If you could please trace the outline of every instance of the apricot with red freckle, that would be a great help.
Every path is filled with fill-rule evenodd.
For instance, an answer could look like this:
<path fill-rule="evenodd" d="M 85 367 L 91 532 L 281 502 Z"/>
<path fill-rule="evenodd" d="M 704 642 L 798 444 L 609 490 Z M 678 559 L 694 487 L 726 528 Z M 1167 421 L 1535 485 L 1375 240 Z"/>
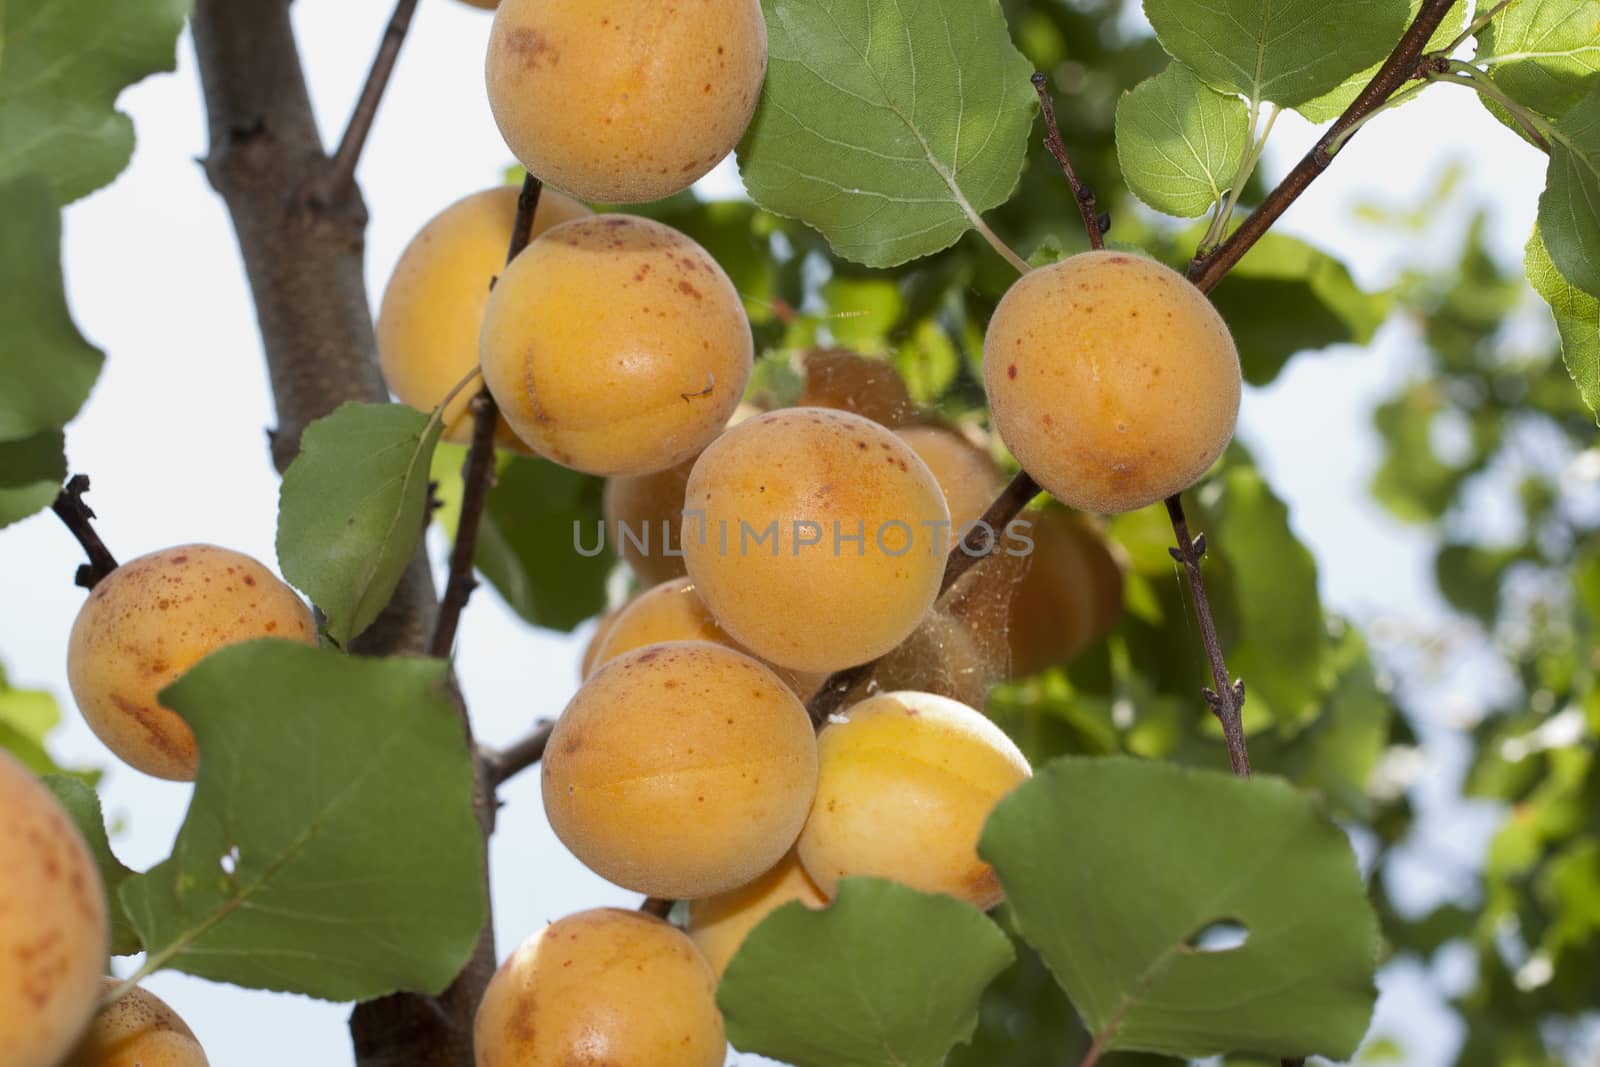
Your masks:
<path fill-rule="evenodd" d="M 944 494 L 949 508 L 953 530 L 958 534 L 970 523 L 980 519 L 1006 482 L 999 467 L 987 453 L 955 431 L 933 426 L 909 426 L 897 430 L 898 435 L 912 448 L 930 469 Z"/>
<path fill-rule="evenodd" d="M 726 1049 L 722 1020 L 715 1002 L 716 976 L 686 935 L 662 920 L 634 911 L 603 908 L 579 912 L 554 922 L 524 941 L 503 963 L 486 988 L 476 1014 L 473 1037 L 477 1067 L 565 1067 L 588 1064 L 616 1067 L 723 1067 Z"/>
<path fill-rule="evenodd" d="M 163 550 L 129 561 L 97 583 L 74 622 L 68 649 L 68 683 L 85 721 L 100 740 L 123 761 L 146 774 L 171 780 L 193 781 L 199 757 L 189 724 L 159 702 L 158 693 L 208 654 L 228 645 L 257 638 L 278 638 L 314 645 L 318 636 L 311 612 L 295 592 L 250 556 L 215 546 L 194 544 Z"/>
<path fill-rule="evenodd" d="M 479 346 L 484 378 L 510 428 L 535 452 L 565 466 L 597 475 L 637 475 L 662 470 L 693 457 L 724 428 L 740 401 L 752 368 L 753 340 L 739 295 L 714 259 L 692 239 L 661 223 L 629 215 L 605 215 L 571 221 L 545 232 L 506 268 L 490 297 Z"/>
<path fill-rule="evenodd" d="M 802 361 L 804 385 L 795 406 L 824 407 L 850 411 L 886 426 L 895 427 L 909 422 L 915 413 L 916 407 L 904 380 L 892 364 L 885 359 L 865 356 L 843 349 L 812 349 L 805 354 Z"/>
<path fill-rule="evenodd" d="M 208 1061 L 195 1035 L 179 1016 L 161 999 L 143 988 L 135 987 L 96 1014 L 88 1030 L 62 1067 L 208 1067 Z M 102 979 L 100 991 L 103 998 L 119 987 L 117 979 Z"/>
<path fill-rule="evenodd" d="M 108 953 L 108 911 L 101 880 L 88 848 L 66 811 L 24 765 L 0 750 L 0 1067 L 35 1067 L 57 1064 L 83 1031 L 95 1009 Z"/>
<path fill-rule="evenodd" d="M 1180 274 L 1149 258 L 1118 251 L 1090 251 L 1029 272 L 1011 286 L 995 310 L 984 340 L 984 375 L 996 430 L 1021 465 L 1047 492 L 1073 508 L 1101 515 L 1135 510 L 1180 492 L 1201 477 L 1227 446 L 1235 427 L 1242 388 L 1238 354 L 1225 322 L 1206 297 Z"/>

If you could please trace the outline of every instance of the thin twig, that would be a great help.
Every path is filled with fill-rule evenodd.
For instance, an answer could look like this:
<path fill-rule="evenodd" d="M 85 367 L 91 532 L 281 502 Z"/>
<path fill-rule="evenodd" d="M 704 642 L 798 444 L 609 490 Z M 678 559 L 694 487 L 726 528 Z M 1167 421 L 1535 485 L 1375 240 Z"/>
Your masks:
<path fill-rule="evenodd" d="M 639 905 L 639 911 L 664 920 L 668 917 L 675 903 L 673 899 L 648 897 Z"/>
<path fill-rule="evenodd" d="M 118 563 L 91 525 L 96 513 L 83 501 L 83 495 L 91 488 L 88 475 L 78 474 L 71 477 L 50 507 L 83 548 L 90 562 L 79 567 L 75 575 L 75 584 L 89 590 L 118 567 Z"/>
<path fill-rule="evenodd" d="M 480 524 L 494 472 L 494 439 L 499 412 L 486 385 L 468 405 L 474 419 L 471 443 L 463 470 L 463 496 L 450 562 L 450 572 L 429 649 L 431 656 L 448 657 L 453 646 L 461 613 L 477 584 L 473 566 Z M 507 255 L 508 263 L 520 253 L 529 241 L 542 187 L 540 180 L 530 174 L 524 180 Z"/>
<path fill-rule="evenodd" d="M 1419 75 L 1427 42 L 1457 0 L 1424 0 L 1421 10 L 1393 52 L 1354 101 L 1246 220 L 1217 248 L 1194 258 L 1188 272 L 1189 279 L 1203 291 L 1210 291 L 1289 207 L 1333 161 L 1328 148 L 1368 113 L 1378 108 L 1405 83 Z"/>
<path fill-rule="evenodd" d="M 1451 56 L 1465 41 L 1474 36 L 1482 30 L 1510 4 L 1513 0 L 1498 0 L 1500 1 L 1478 16 L 1438 53 L 1446 57 Z"/>
<path fill-rule="evenodd" d="M 1240 777 L 1250 777 L 1251 769 L 1242 722 L 1244 687 L 1242 681 L 1230 679 L 1215 626 L 1200 568 L 1200 561 L 1206 551 L 1204 534 L 1191 538 L 1179 494 L 1165 501 L 1178 546 L 1168 552 L 1183 566 L 1194 601 L 1194 607 L 1215 688 L 1203 690 L 1206 701 L 1221 724 L 1233 772 Z"/>
<path fill-rule="evenodd" d="M 1104 233 L 1093 189 L 1079 179 L 1073 166 L 1058 127 L 1052 101 L 1048 91 L 1046 76 L 1041 72 L 1035 72 L 1030 79 L 1038 96 L 1046 127 L 1046 146 L 1057 161 L 1072 190 L 1073 198 L 1082 217 L 1091 248 L 1098 250 L 1104 248 Z"/>
<path fill-rule="evenodd" d="M 390 80 L 401 47 L 408 32 L 418 0 L 398 0 L 381 40 L 365 83 L 325 176 L 316 188 L 316 194 L 323 204 L 331 204 L 343 197 L 353 185 L 355 169 L 375 119 L 379 104 Z"/>
<path fill-rule="evenodd" d="M 541 761 L 554 727 L 554 720 L 541 720 L 527 736 L 502 749 L 485 752 L 482 757 L 486 768 L 486 776 L 491 785 L 498 786 Z"/>

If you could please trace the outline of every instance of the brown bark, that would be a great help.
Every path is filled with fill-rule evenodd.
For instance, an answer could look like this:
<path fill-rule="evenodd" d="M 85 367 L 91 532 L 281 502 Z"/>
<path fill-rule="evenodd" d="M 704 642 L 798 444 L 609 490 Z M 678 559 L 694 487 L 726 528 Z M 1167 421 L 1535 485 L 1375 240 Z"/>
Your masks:
<path fill-rule="evenodd" d="M 382 402 L 389 398 L 377 363 L 373 324 L 363 278 L 365 206 L 353 182 L 331 203 L 311 191 L 324 187 L 333 164 L 318 135 L 286 0 L 197 0 L 192 27 L 210 125 L 210 150 L 203 163 L 209 180 L 228 206 L 252 292 L 279 423 L 271 435 L 273 460 L 280 472 L 292 461 L 305 426 L 347 401 Z M 458 980 L 439 998 L 400 994 L 357 1005 L 350 1020 L 360 1067 L 472 1067 L 471 1024 L 476 1005 L 494 966 L 492 923 L 486 923 L 476 954 Z M 426 556 L 420 550 L 383 615 L 355 644 L 354 651 L 369 655 L 420 654 L 426 648 L 438 602 Z M 486 839 L 493 822 L 492 796 L 480 786 L 477 809 Z M 462 705 L 463 728 L 471 731 Z"/>

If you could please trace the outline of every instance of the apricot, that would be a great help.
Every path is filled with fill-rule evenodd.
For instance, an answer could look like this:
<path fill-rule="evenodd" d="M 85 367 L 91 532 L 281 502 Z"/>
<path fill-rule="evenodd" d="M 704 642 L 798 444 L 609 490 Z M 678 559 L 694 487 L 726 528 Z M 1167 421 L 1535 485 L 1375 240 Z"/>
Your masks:
<path fill-rule="evenodd" d="M 596 661 L 610 630 L 621 610 L 617 609 L 600 616 L 582 654 L 580 661 L 579 680 L 586 679 L 596 666 Z"/>
<path fill-rule="evenodd" d="M 497 6 L 500 0 L 462 0 L 465 4 L 486 10 L 494 10 Z"/>
<path fill-rule="evenodd" d="M 681 536 L 686 488 L 694 457 L 651 474 L 612 477 L 606 480 L 602 501 L 607 543 L 626 562 L 641 581 L 653 585 L 687 574 L 682 552 Z"/>
<path fill-rule="evenodd" d="M 762 659 L 796 670 L 822 673 L 869 661 L 895 647 L 916 628 L 937 595 L 950 542 L 949 512 L 934 476 L 905 442 L 877 423 L 851 413 L 820 408 L 794 408 L 765 413 L 729 429 L 706 449 L 692 470 L 685 499 L 690 512 L 684 531 L 685 562 L 697 589 L 723 628 Z"/>
<path fill-rule="evenodd" d="M 474 1042 L 477 1067 L 563 1067 L 590 1064 L 611 1067 L 722 1067 L 726 1053 L 723 1024 L 715 1002 L 716 976 L 686 935 L 661 920 L 635 911 L 604 908 L 579 912 L 554 922 L 526 940 L 506 959 L 487 986 L 475 1017 Z"/>
<path fill-rule="evenodd" d="M 797 900 L 811 908 L 823 908 L 828 899 L 808 876 L 792 850 L 775 867 L 746 885 L 716 896 L 690 901 L 688 909 L 687 933 L 719 978 L 749 933 L 768 915 L 786 903 Z"/>
<path fill-rule="evenodd" d="M 94 1012 L 109 951 L 107 906 L 100 876 L 85 842 L 60 804 L 18 761 L 0 749 L 0 1006 L 0 1067 L 39 1067 L 56 1064 L 76 1041 Z"/>
<path fill-rule="evenodd" d="M 1030 272 L 1014 283 L 997 306 L 984 340 L 984 375 L 995 426 L 1017 461 L 1051 495 L 1073 508 L 1101 515 L 1136 510 L 1186 489 L 1205 473 L 1231 440 L 1240 402 L 1241 374 L 1236 348 L 1224 321 L 1204 295 L 1180 274 L 1153 260 L 1121 251 L 1090 251 Z"/>
<path fill-rule="evenodd" d="M 1024 511 L 1022 518 L 1033 523 L 1029 535 L 1034 543 L 1033 551 L 1022 559 L 1024 570 L 1012 589 L 1006 630 L 1013 678 L 1029 675 L 1072 660 L 1079 652 L 1105 637 L 1118 623 L 1123 602 L 1124 571 L 1104 537 L 1083 518 L 1058 510 Z"/>
<path fill-rule="evenodd" d="M 142 988 L 136 987 L 96 1014 L 89 1028 L 63 1067 L 208 1067 L 208 1061 L 195 1035 L 179 1016 L 162 999 Z M 120 986 L 116 979 L 102 979 L 100 991 L 102 999 Z"/>
<path fill-rule="evenodd" d="M 502 0 L 491 30 L 486 68 L 490 108 L 508 146 L 529 171 L 555 186 L 589 201 L 640 202 L 662 198 L 687 188 L 732 151 L 751 120 L 765 74 L 767 54 L 765 25 L 758 0 L 575 0 L 556 4 L 547 0 Z"/>
<path fill-rule="evenodd" d="M 123 564 L 96 585 L 75 620 L 68 647 L 68 678 L 71 691 L 89 727 L 114 754 L 134 768 L 158 778 L 190 782 L 196 775 L 198 757 L 194 737 L 186 721 L 158 701 L 160 691 L 208 654 L 227 645 L 268 636 L 315 645 L 318 636 L 311 612 L 295 592 L 250 556 L 212 545 L 190 544 L 154 552 Z"/>
<path fill-rule="evenodd" d="M 973 708 L 933 694 L 903 691 L 880 695 L 850 707 L 841 721 L 830 721 L 819 736 L 819 782 L 815 801 L 797 847 L 801 863 L 820 889 L 831 897 L 843 876 L 868 875 L 892 879 L 924 892 L 945 892 L 987 910 L 1004 897 L 995 872 L 978 857 L 976 849 L 982 827 L 995 803 L 1032 773 L 1024 756 L 1001 730 Z"/>
<path fill-rule="evenodd" d="M 849 411 L 890 427 L 900 426 L 910 421 L 915 414 L 916 406 L 903 379 L 894 367 L 886 359 L 863 356 L 844 349 L 814 349 L 807 352 L 802 360 L 803 388 L 795 406 L 823 407 Z"/>
<path fill-rule="evenodd" d="M 774 865 L 795 842 L 811 802 L 817 775 L 817 743 L 806 709 L 777 676 L 750 656 L 707 642 L 671 642 L 632 651 L 602 666 L 578 691 L 554 727 L 542 763 L 543 798 L 551 826 L 563 843 L 594 872 L 622 887 L 658 897 L 689 898 L 715 895 L 749 881 Z"/>
<path fill-rule="evenodd" d="M 489 298 L 480 344 L 484 378 L 511 429 L 535 452 L 565 466 L 598 475 L 648 474 L 690 459 L 720 432 L 739 403 L 752 368 L 753 340 L 742 303 L 727 276 L 702 247 L 670 226 L 629 215 L 607 215 L 570 221 L 545 232 L 507 267 Z"/>
<path fill-rule="evenodd" d="M 503 271 L 517 209 L 518 187 L 502 186 L 468 195 L 437 214 L 413 237 L 399 259 L 385 289 L 376 324 L 378 355 L 386 382 L 398 401 L 430 413 L 478 363 L 480 334 L 492 280 Z M 535 237 L 554 225 L 591 214 L 587 208 L 556 191 L 545 189 L 540 198 L 531 231 Z M 469 443 L 473 424 L 466 407 L 478 389 L 469 386 L 444 410 L 445 440 Z M 501 419 L 495 441 L 503 447 L 520 447 L 520 442 Z"/>
<path fill-rule="evenodd" d="M 957 536 L 969 524 L 981 518 L 1006 482 L 998 466 L 986 452 L 954 431 L 930 426 L 909 426 L 898 430 L 898 434 L 918 455 L 930 469 L 944 494 L 951 516 L 952 527 Z"/>

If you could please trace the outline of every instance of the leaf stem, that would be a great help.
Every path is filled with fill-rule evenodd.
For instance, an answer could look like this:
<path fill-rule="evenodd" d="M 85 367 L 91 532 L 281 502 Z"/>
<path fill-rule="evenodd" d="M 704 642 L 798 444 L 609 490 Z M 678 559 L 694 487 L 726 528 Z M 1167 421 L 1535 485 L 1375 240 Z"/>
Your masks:
<path fill-rule="evenodd" d="M 69 479 L 50 507 L 83 548 L 90 562 L 80 566 L 75 574 L 75 583 L 85 589 L 93 589 L 96 584 L 117 568 L 118 563 L 91 525 L 96 513 L 83 501 L 83 495 L 91 488 L 88 475 L 76 474 Z"/>
<path fill-rule="evenodd" d="M 974 213 L 969 218 L 974 228 L 993 249 L 1022 274 L 1026 274 L 1032 269 L 1029 263 L 999 237 L 981 216 Z"/>
<path fill-rule="evenodd" d="M 1473 37 L 1488 25 L 1495 17 L 1509 6 L 1512 0 L 1500 0 L 1476 18 L 1443 49 L 1438 50 L 1437 54 L 1448 57 L 1467 40 Z"/>
<path fill-rule="evenodd" d="M 1047 77 L 1041 72 L 1035 72 L 1030 79 L 1038 96 L 1046 128 L 1046 146 L 1057 161 L 1070 187 L 1084 224 L 1091 249 L 1103 249 L 1105 228 L 1096 207 L 1096 197 L 1092 188 L 1080 180 L 1072 164 L 1057 124 L 1052 100 L 1047 88 Z"/>
<path fill-rule="evenodd" d="M 401 46 L 408 32 L 418 0 L 398 0 L 384 32 L 361 93 L 357 100 L 340 142 L 322 180 L 315 187 L 314 194 L 323 204 L 331 204 L 345 196 L 353 187 L 355 170 L 375 119 L 379 104 L 391 78 Z"/>
<path fill-rule="evenodd" d="M 1570 143 L 1556 126 L 1510 97 L 1483 71 L 1471 64 L 1449 59 L 1438 68 L 1429 70 L 1426 75 L 1430 81 L 1465 86 L 1498 103 L 1505 109 L 1534 143 L 1546 154 L 1550 154 L 1552 141 L 1559 141 L 1572 148 Z"/>
<path fill-rule="evenodd" d="M 145 961 L 136 972 L 120 982 L 100 1001 L 98 1010 L 102 1011 L 121 1000 L 139 986 L 142 981 L 160 969 L 173 953 L 170 952 L 161 957 L 147 956 Z"/>

